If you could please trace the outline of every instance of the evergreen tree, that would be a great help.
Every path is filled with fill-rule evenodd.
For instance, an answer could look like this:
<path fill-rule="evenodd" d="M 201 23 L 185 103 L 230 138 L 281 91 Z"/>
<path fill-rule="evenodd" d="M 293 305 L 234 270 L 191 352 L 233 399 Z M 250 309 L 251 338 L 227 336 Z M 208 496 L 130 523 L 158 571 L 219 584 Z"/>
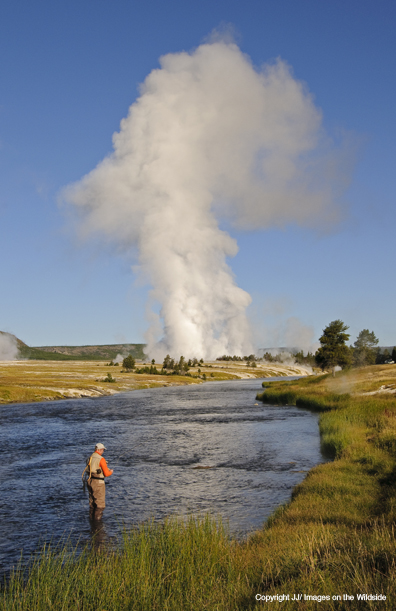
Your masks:
<path fill-rule="evenodd" d="M 354 344 L 353 356 L 354 364 L 357 366 L 362 366 L 374 364 L 376 361 L 376 354 L 375 347 L 379 341 L 373 332 L 367 329 L 363 329 L 359 334 Z"/>
<path fill-rule="evenodd" d="M 164 359 L 163 364 L 163 369 L 170 369 L 170 364 L 171 358 L 169 354 L 168 353 Z"/>
<path fill-rule="evenodd" d="M 188 363 L 186 362 L 184 357 L 182 356 L 181 355 L 179 362 L 179 368 L 181 373 L 183 374 L 187 373 L 190 367 Z"/>
<path fill-rule="evenodd" d="M 334 376 L 336 366 L 344 367 L 350 364 L 351 360 L 350 351 L 346 343 L 349 339 L 350 335 L 346 333 L 349 327 L 345 325 L 343 321 L 337 319 L 329 324 L 323 331 L 322 335 L 319 339 L 321 346 L 318 350 L 315 356 L 316 363 L 324 370 L 331 368 Z"/>
<path fill-rule="evenodd" d="M 123 359 L 123 367 L 125 370 L 130 371 L 134 369 L 135 367 L 135 359 L 130 355 Z"/>
<path fill-rule="evenodd" d="M 378 364 L 382 364 L 386 363 L 386 361 L 390 360 L 394 360 L 389 352 L 389 351 L 386 347 L 382 353 L 381 348 L 378 348 L 376 355 L 376 358 L 375 363 Z M 392 354 L 393 356 L 393 352 L 392 350 Z"/>

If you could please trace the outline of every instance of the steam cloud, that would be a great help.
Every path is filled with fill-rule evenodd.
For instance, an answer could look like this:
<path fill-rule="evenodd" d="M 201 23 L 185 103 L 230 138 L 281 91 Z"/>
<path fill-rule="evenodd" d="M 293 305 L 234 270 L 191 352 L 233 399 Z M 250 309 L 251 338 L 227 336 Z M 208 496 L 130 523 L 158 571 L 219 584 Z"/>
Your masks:
<path fill-rule="evenodd" d="M 263 346 L 284 347 L 291 349 L 297 349 L 309 352 L 315 353 L 320 346 L 319 342 L 315 339 L 314 327 L 305 325 L 296 317 L 290 317 L 285 320 L 276 324 L 272 324 L 271 327 L 264 330 L 263 337 L 261 341 Z M 279 353 L 275 349 L 274 354 Z"/>
<path fill-rule="evenodd" d="M 321 114 L 302 84 L 293 78 L 287 65 L 282 60 L 257 71 L 235 43 L 216 41 L 199 46 L 193 53 L 168 54 L 160 59 L 161 69 L 152 70 L 141 87 L 141 93 L 121 123 L 120 132 L 113 135 L 114 152 L 78 182 L 63 189 L 63 199 L 79 209 L 82 235 L 98 231 L 122 248 L 138 247 L 138 270 L 152 284 L 151 299 L 161 305 L 160 317 L 153 312 L 147 341 L 150 356 L 160 357 L 166 354 L 213 358 L 223 354 L 249 354 L 252 350 L 246 309 L 251 300 L 249 294 L 237 286 L 227 260 L 238 252 L 236 241 L 218 226 L 218 220 L 227 218 L 235 227 L 247 230 L 294 223 L 306 225 L 335 223 L 337 216 L 333 190 L 340 184 L 335 155 L 321 128 Z"/>
<path fill-rule="evenodd" d="M 18 353 L 18 349 L 16 339 L 13 335 L 4 332 L 0 332 L 0 361 L 8 361 L 17 359 Z"/>

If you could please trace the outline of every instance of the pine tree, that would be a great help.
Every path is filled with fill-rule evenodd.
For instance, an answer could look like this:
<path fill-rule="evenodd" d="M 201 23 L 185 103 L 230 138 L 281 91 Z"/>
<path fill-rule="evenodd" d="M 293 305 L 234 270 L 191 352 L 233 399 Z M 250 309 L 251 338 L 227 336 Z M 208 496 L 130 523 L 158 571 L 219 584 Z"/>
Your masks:
<path fill-rule="evenodd" d="M 323 369 L 332 369 L 334 377 L 336 366 L 344 367 L 350 364 L 351 360 L 350 350 L 346 344 L 349 339 L 350 335 L 346 333 L 349 327 L 344 324 L 341 320 L 337 319 L 329 324 L 323 331 L 323 335 L 319 339 L 321 346 L 318 350 L 315 356 L 316 363 Z"/>
<path fill-rule="evenodd" d="M 357 366 L 362 366 L 374 364 L 376 360 L 376 355 L 375 346 L 377 346 L 379 341 L 373 332 L 367 329 L 363 329 L 359 334 L 354 344 L 353 356 L 354 364 Z"/>

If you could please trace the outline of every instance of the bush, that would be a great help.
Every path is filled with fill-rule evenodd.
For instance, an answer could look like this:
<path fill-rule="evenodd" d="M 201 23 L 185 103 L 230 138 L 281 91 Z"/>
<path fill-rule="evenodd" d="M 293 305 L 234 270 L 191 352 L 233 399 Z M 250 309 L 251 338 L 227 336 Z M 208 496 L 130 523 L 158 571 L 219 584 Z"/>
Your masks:
<path fill-rule="evenodd" d="M 130 355 L 123 359 L 123 367 L 126 371 L 130 371 L 134 369 L 135 367 L 135 359 Z"/>

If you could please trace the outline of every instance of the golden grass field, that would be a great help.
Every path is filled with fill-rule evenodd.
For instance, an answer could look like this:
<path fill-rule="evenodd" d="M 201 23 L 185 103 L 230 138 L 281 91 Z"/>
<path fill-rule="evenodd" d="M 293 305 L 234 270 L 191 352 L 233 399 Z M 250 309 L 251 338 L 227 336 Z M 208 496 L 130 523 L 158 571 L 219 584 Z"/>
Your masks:
<path fill-rule="evenodd" d="M 366 367 L 353 369 L 349 370 L 345 375 L 327 378 L 326 383 L 326 389 L 330 392 L 339 393 L 360 394 L 358 395 L 379 394 L 383 395 L 390 394 L 396 395 L 396 365 L 386 364 L 388 365 L 374 365 Z"/>
<path fill-rule="evenodd" d="M 0 404 L 29 402 L 69 398 L 101 396 L 143 388 L 202 383 L 204 373 L 207 381 L 250 378 L 259 378 L 279 376 L 307 375 L 308 371 L 301 367 L 276 364 L 268 364 L 258 363 L 256 368 L 248 367 L 242 362 L 214 362 L 202 364 L 200 375 L 196 366 L 189 371 L 194 377 L 186 376 L 141 374 L 122 372 L 122 367 L 109 366 L 106 362 L 90 361 L 62 361 L 22 360 L 20 361 L 0 361 Z M 112 383 L 104 381 L 109 372 L 116 381 Z M 162 364 L 156 364 L 159 369 Z"/>

